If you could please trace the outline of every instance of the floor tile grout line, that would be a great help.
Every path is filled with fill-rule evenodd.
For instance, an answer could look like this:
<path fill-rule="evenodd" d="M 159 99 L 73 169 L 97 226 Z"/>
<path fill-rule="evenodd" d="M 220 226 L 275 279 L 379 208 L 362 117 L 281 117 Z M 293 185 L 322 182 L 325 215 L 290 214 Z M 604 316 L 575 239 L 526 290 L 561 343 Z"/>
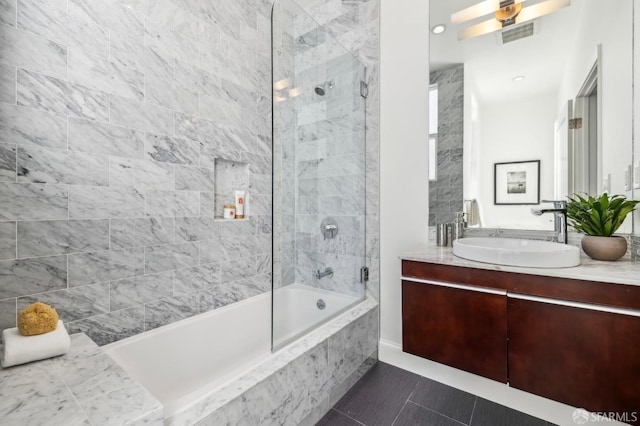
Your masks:
<path fill-rule="evenodd" d="M 423 376 L 417 375 L 417 377 L 418 377 L 414 386 L 408 396 L 405 402 L 406 403 L 407 401 L 411 401 L 411 398 L 414 394 L 420 382 L 423 378 Z"/>
<path fill-rule="evenodd" d="M 478 396 L 476 396 L 474 401 L 474 405 L 472 411 L 471 417 L 469 421 L 469 425 L 471 425 L 473 421 L 473 417 L 475 413 L 475 411 L 477 404 L 478 400 Z"/>
<path fill-rule="evenodd" d="M 352 417 L 346 413 L 343 412 L 333 407 L 332 406 L 331 410 L 335 411 L 341 415 L 342 415 L 356 422 L 361 425 L 366 426 L 368 426 L 367 425 Z"/>
<path fill-rule="evenodd" d="M 428 380 L 432 380 L 427 377 L 423 376 L 419 376 L 419 380 L 414 387 L 407 400 L 409 402 L 428 410 L 443 416 L 456 422 L 464 425 L 469 426 L 473 417 L 473 413 L 475 409 L 477 399 L 477 395 L 471 394 L 474 398 L 474 402 L 472 410 L 470 419 L 468 424 L 460 421 L 448 416 L 447 415 L 436 410 L 425 406 L 416 401 L 412 400 L 411 398 L 414 394 L 417 387 L 420 381 L 424 379 Z M 440 382 L 434 381 L 434 382 L 442 384 L 452 389 L 464 393 L 468 393 L 457 388 L 449 386 Z"/>
<path fill-rule="evenodd" d="M 424 406 L 414 401 L 412 401 L 408 400 L 407 402 L 415 405 L 426 410 L 434 413 L 438 415 L 446 418 L 452 421 L 461 425 L 467 426 L 471 423 L 468 424 L 455 419 L 435 410 Z"/>
<path fill-rule="evenodd" d="M 404 403 L 400 410 L 399 410 L 392 423 L 391 422 L 391 426 L 392 426 L 395 424 L 399 417 L 402 411 L 410 401 L 409 401 L 408 397 L 407 399 Z"/>

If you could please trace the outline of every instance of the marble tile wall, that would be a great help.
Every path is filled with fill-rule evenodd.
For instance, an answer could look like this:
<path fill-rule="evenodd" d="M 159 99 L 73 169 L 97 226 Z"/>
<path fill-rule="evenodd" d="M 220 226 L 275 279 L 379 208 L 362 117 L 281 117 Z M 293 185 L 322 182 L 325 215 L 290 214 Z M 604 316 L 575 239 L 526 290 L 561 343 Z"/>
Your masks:
<path fill-rule="evenodd" d="M 635 261 L 640 261 L 640 236 L 636 235 L 632 235 L 628 238 L 630 238 L 630 246 L 628 251 L 629 251 L 631 259 Z"/>
<path fill-rule="evenodd" d="M 83 331 L 101 345 L 271 290 L 271 79 L 270 0 L 187 0 L 14 0 L 0 10 L 0 249 L 0 328 L 15 326 L 16 311 L 36 300 L 54 305 L 70 331 Z M 224 193 L 237 184 L 248 192 L 247 221 L 217 222 Z M 231 171 L 235 163 L 246 169 L 240 178 Z"/>
<path fill-rule="evenodd" d="M 379 47 L 379 1 L 373 0 L 360 2 L 324 0 L 315 3 L 307 9 L 308 15 L 298 15 L 294 21 L 295 77 L 301 94 L 296 98 L 295 173 L 297 178 L 296 191 L 296 258 L 296 282 L 354 295 L 363 295 L 363 287 L 360 283 L 360 267 L 367 265 L 371 270 L 370 295 L 377 298 L 379 293 L 378 207 L 379 203 L 378 152 L 379 142 L 378 69 Z M 325 239 L 320 231 L 320 224 L 328 218 L 335 220 L 340 228 L 335 239 Z M 335 272 L 333 277 L 315 278 L 312 272 L 332 267 Z M 360 81 L 367 81 L 370 95 L 364 100 L 360 95 Z M 320 85 L 325 91 L 325 96 L 319 96 L 313 89 Z"/>
<path fill-rule="evenodd" d="M 450 67 L 430 72 L 430 83 L 438 85 L 438 124 L 437 147 L 437 180 L 429 182 L 429 225 L 434 226 L 439 223 L 448 223 L 454 221 L 454 213 L 463 210 L 463 159 L 464 65 L 455 65 Z"/>

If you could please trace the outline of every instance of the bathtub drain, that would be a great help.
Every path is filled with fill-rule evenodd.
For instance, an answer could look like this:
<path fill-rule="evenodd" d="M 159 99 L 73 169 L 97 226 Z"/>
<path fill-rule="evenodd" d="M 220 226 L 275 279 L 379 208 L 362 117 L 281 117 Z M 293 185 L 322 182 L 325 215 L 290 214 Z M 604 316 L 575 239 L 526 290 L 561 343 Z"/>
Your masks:
<path fill-rule="evenodd" d="M 318 299 L 316 304 L 318 309 L 323 310 L 326 308 L 326 304 L 324 300 L 322 299 Z"/>

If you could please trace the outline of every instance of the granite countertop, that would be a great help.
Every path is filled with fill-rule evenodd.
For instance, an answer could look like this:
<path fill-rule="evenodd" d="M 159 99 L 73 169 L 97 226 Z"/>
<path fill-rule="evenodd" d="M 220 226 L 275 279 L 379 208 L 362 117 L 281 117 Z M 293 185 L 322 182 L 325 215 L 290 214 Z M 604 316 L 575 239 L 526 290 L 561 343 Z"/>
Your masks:
<path fill-rule="evenodd" d="M 71 335 L 71 346 L 69 352 L 62 356 L 4 369 L 0 367 L 0 423 L 16 425 L 59 425 L 63 426 L 86 425 L 122 425 L 163 424 L 163 406 L 149 392 L 134 380 L 106 354 L 86 335 L 81 333 Z"/>
<path fill-rule="evenodd" d="M 479 262 L 460 258 L 454 255 L 451 247 L 437 247 L 433 241 L 419 246 L 399 257 L 404 260 L 441 264 L 464 267 L 546 276 L 569 278 L 573 279 L 633 285 L 640 286 L 640 262 L 635 262 L 627 258 L 612 262 L 596 261 L 583 254 L 581 256 L 581 265 L 569 268 L 537 268 L 506 266 Z"/>

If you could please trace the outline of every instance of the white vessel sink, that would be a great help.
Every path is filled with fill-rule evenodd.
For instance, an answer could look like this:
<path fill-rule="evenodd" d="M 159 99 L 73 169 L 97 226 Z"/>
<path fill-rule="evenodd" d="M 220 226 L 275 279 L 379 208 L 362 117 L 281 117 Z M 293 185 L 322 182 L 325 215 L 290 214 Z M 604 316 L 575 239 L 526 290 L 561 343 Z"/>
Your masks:
<path fill-rule="evenodd" d="M 574 246 L 552 242 L 521 239 L 499 238 L 464 238 L 453 241 L 453 254 L 459 257 L 480 262 L 512 266 L 540 268 L 559 268 L 572 267 L 580 265 L 580 249 Z"/>

